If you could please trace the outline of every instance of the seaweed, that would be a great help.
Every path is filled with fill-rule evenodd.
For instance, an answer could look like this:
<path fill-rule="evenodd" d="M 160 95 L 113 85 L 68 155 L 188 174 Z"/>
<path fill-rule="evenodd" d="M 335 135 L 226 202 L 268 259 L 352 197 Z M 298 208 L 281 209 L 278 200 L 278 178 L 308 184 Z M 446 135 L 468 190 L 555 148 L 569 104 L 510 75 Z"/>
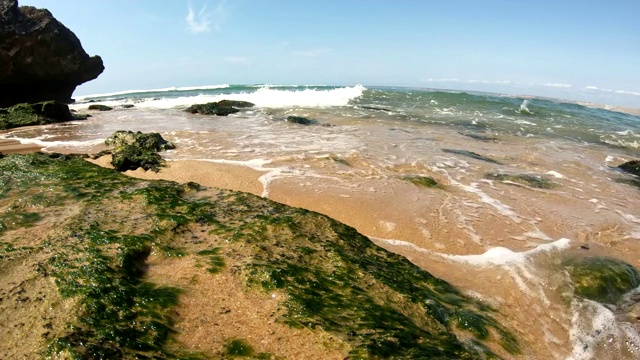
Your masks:
<path fill-rule="evenodd" d="M 63 355 L 73 358 L 202 358 L 206 355 L 176 351 L 172 339 L 175 308 L 181 292 L 180 288 L 156 285 L 144 279 L 147 258 L 151 252 L 172 256 L 191 254 L 207 258 L 209 273 L 227 271 L 225 258 L 233 258 L 233 273 L 244 278 L 248 291 L 280 291 L 285 294 L 284 313 L 278 320 L 292 327 L 305 327 L 328 332 L 350 344 L 350 358 L 445 358 L 470 359 L 498 357 L 490 349 L 489 343 L 497 342 L 509 353 L 519 353 L 519 345 L 515 337 L 494 318 L 495 310 L 480 301 L 467 297 L 450 284 L 421 269 L 402 257 L 378 247 L 354 229 L 320 214 L 279 204 L 250 194 L 220 190 L 214 197 L 205 199 L 189 195 L 202 189 L 193 183 L 183 185 L 166 181 L 145 181 L 128 178 L 112 170 L 104 169 L 76 157 L 31 154 L 8 156 L 0 160 L 0 179 L 3 198 L 25 197 L 42 203 L 41 217 L 56 208 L 76 204 L 82 209 L 65 221 L 60 230 L 47 236 L 41 245 L 48 255 L 45 272 L 53 276 L 61 296 L 77 299 L 80 305 L 77 318 L 69 320 L 68 330 L 48 344 L 47 353 L 51 356 Z M 245 346 L 232 339 L 224 356 L 244 356 L 262 359 L 275 359 L 276 355 L 241 351 Z M 194 225 L 214 239 L 185 245 L 183 236 Z M 131 224 L 132 212 L 143 212 L 145 221 L 135 223 L 135 230 L 117 224 Z M 34 196 L 47 190 L 56 195 L 58 202 L 50 202 Z M 120 213 L 107 211 L 115 203 L 128 210 Z M 11 254 L 17 246 L 7 242 L 3 254 Z"/>

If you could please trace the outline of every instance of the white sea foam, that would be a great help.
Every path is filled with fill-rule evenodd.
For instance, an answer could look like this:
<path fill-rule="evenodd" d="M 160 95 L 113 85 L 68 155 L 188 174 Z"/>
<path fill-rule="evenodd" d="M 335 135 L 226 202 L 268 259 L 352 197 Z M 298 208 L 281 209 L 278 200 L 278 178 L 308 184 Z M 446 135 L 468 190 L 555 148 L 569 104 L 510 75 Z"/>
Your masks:
<path fill-rule="evenodd" d="M 86 99 L 96 98 L 103 97 L 111 97 L 115 96 L 132 94 L 141 93 L 156 93 L 174 91 L 185 91 L 208 90 L 227 88 L 231 85 L 225 84 L 220 85 L 205 85 L 201 86 L 179 87 L 171 87 L 154 89 L 138 90 L 126 90 L 115 92 L 108 93 L 94 94 L 79 96 L 75 97 L 77 101 L 82 101 Z"/>
<path fill-rule="evenodd" d="M 441 255 L 446 258 L 458 262 L 463 262 L 478 266 L 493 265 L 505 265 L 523 262 L 533 255 L 543 252 L 547 252 L 555 250 L 561 250 L 569 247 L 571 240 L 564 238 L 558 240 L 547 244 L 542 244 L 530 250 L 522 252 L 515 252 L 507 248 L 501 247 L 492 248 L 482 254 L 476 255 Z"/>
<path fill-rule="evenodd" d="M 566 360 L 588 360 L 595 359 L 597 355 L 612 359 L 622 358 L 625 353 L 638 355 L 640 350 L 640 336 L 630 323 L 619 322 L 613 312 L 604 306 L 596 302 L 587 300 L 574 300 L 572 304 L 572 324 L 569 335 L 572 347 L 572 353 Z M 605 354 L 599 353 L 604 350 Z M 595 350 L 599 351 L 598 355 Z"/>
<path fill-rule="evenodd" d="M 552 176 L 556 178 L 564 178 L 565 176 L 560 173 L 559 173 L 555 171 L 548 171 L 547 174 Z"/>
<path fill-rule="evenodd" d="M 42 147 L 44 151 L 48 151 L 49 148 L 53 147 L 78 148 L 90 147 L 104 143 L 104 139 L 97 139 L 82 141 L 46 141 L 45 138 L 50 137 L 45 135 L 37 138 L 17 138 L 13 137 L 10 139 L 19 141 L 22 144 L 33 144 Z"/>
<path fill-rule="evenodd" d="M 351 100 L 361 96 L 366 88 L 360 85 L 349 87 L 344 87 L 327 90 L 303 89 L 305 90 L 284 90 L 267 86 L 263 86 L 252 92 L 246 92 L 227 94 L 220 94 L 212 95 L 202 94 L 194 96 L 172 97 L 156 98 L 136 103 L 135 108 L 160 109 L 167 109 L 179 107 L 185 107 L 194 104 L 213 102 L 224 100 L 232 100 L 247 101 L 253 103 L 258 107 L 277 108 L 302 107 L 319 107 L 346 106 Z M 124 103 L 121 101 L 104 101 L 100 103 L 110 106 L 118 105 Z M 88 104 L 76 104 L 72 106 L 75 109 L 85 108 Z"/>

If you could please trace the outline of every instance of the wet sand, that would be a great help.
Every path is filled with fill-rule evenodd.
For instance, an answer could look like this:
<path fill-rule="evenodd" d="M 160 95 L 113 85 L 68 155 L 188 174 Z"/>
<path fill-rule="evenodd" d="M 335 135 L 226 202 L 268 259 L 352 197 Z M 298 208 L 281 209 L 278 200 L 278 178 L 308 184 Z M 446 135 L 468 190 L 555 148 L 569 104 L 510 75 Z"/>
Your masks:
<path fill-rule="evenodd" d="M 21 144 L 18 140 L 4 139 L 0 139 L 0 153 L 8 154 L 15 153 L 22 153 L 22 154 L 40 151 L 43 148 L 34 144 Z"/>

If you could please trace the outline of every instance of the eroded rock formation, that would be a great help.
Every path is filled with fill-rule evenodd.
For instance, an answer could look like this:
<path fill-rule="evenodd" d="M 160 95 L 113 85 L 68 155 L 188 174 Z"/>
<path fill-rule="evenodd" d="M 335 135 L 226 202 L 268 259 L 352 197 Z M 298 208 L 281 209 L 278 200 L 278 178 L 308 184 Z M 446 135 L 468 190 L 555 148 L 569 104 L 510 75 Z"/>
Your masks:
<path fill-rule="evenodd" d="M 105 70 L 100 56 L 90 56 L 84 51 L 80 42 L 75 34 L 54 18 L 48 10 L 27 6 L 19 7 L 17 0 L 0 0 L 0 107 L 7 107 L 20 103 L 31 103 L 49 100 L 55 100 L 67 103 L 72 101 L 71 96 L 77 86 L 95 78 Z"/>

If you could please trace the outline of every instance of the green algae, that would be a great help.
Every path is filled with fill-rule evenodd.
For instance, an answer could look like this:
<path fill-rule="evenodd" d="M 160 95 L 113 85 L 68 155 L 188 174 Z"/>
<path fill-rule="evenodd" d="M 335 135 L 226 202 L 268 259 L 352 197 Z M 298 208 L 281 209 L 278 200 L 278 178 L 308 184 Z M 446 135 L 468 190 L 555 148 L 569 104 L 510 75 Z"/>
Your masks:
<path fill-rule="evenodd" d="M 217 247 L 209 250 L 204 250 L 197 252 L 197 255 L 203 256 L 207 256 L 209 261 L 208 262 L 209 267 L 207 269 L 208 272 L 213 273 L 218 273 L 222 271 L 225 266 L 225 262 L 223 257 L 219 254 L 221 249 L 221 248 Z"/>
<path fill-rule="evenodd" d="M 10 155 L 0 160 L 0 180 L 9 185 L 3 192 L 5 197 L 30 196 L 50 188 L 61 200 L 56 203 L 44 203 L 45 210 L 80 203 L 91 207 L 93 212 L 84 211 L 67 221 L 63 231 L 49 237 L 42 247 L 50 254 L 46 271 L 52 275 L 62 296 L 78 298 L 81 306 L 77 319 L 70 319 L 68 331 L 48 344 L 48 355 L 65 354 L 73 358 L 200 358 L 204 356 L 172 351 L 173 315 L 180 293 L 179 288 L 154 285 L 144 279 L 146 257 L 152 252 L 167 255 L 172 251 L 206 257 L 210 272 L 224 271 L 226 255 L 234 258 L 234 270 L 245 278 L 249 290 L 280 291 L 286 293 L 285 312 L 280 321 L 293 327 L 305 327 L 329 332 L 351 345 L 350 358 L 445 358 L 468 359 L 497 357 L 487 344 L 497 342 L 509 353 L 519 353 L 519 346 L 515 337 L 494 318 L 494 309 L 461 293 L 448 283 L 419 268 L 400 256 L 383 250 L 352 228 L 319 214 L 278 204 L 246 193 L 220 191 L 212 198 L 194 197 L 202 188 L 194 184 L 181 185 L 173 182 L 136 180 L 90 164 L 78 157 L 31 155 Z M 112 225 L 125 221 L 131 214 L 100 216 L 114 201 L 123 204 L 137 204 L 144 209 L 146 222 L 134 231 Z M 186 244 L 181 240 L 190 226 L 199 226 L 207 234 L 222 241 Z M 275 355 L 260 353 L 249 357 L 271 359 Z"/>
<path fill-rule="evenodd" d="M 38 125 L 42 125 L 73 120 L 74 119 L 67 105 L 56 101 L 47 101 L 43 102 L 30 104 L 24 103 L 18 104 L 8 108 L 0 108 L 0 130 L 4 130 L 18 127 Z"/>
<path fill-rule="evenodd" d="M 408 181 L 419 187 L 432 188 L 441 188 L 442 186 L 433 178 L 429 176 L 417 175 L 407 175 L 400 178 L 403 180 Z"/>
<path fill-rule="evenodd" d="M 237 339 L 233 339 L 226 344 L 225 349 L 225 355 L 232 357 L 251 357 L 255 352 L 253 348 L 249 344 L 243 340 Z"/>
<path fill-rule="evenodd" d="M 547 189 L 551 189 L 556 185 L 550 180 L 541 176 L 528 174 L 517 174 L 491 173 L 485 174 L 485 178 L 493 180 L 497 180 L 503 182 L 510 183 L 508 182 L 524 185 L 532 188 Z"/>
<path fill-rule="evenodd" d="M 565 266 L 568 267 L 571 278 L 574 285 L 574 291 L 577 296 L 603 303 L 616 304 L 624 294 L 637 287 L 640 286 L 640 271 L 631 265 L 623 261 L 607 257 L 598 256 L 576 259 L 570 259 L 565 262 Z"/>

